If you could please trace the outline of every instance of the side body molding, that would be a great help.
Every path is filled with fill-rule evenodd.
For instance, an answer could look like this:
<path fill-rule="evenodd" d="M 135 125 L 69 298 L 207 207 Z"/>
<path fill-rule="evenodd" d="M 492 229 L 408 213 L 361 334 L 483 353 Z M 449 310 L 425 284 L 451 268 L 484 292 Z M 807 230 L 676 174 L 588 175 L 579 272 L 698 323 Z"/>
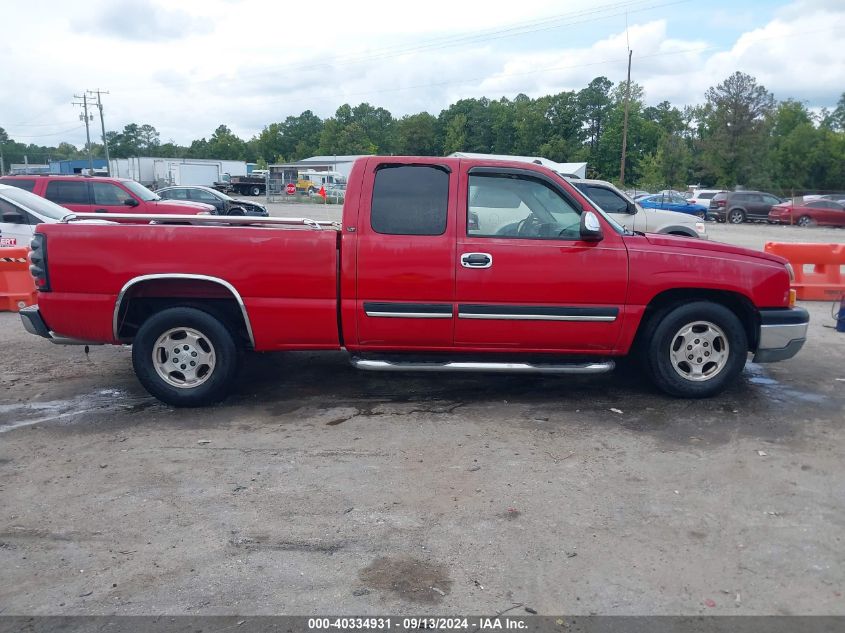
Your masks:
<path fill-rule="evenodd" d="M 121 305 L 126 293 L 135 285 L 142 282 L 153 280 L 175 279 L 204 281 L 219 284 L 228 290 L 238 303 L 244 321 L 251 345 L 255 348 L 255 341 L 248 313 L 242 297 L 232 284 L 218 277 L 196 274 L 174 273 L 162 273 L 138 276 L 128 281 L 122 288 L 117 297 L 113 315 L 113 333 L 115 340 L 119 340 L 118 333 L 118 322 Z"/>

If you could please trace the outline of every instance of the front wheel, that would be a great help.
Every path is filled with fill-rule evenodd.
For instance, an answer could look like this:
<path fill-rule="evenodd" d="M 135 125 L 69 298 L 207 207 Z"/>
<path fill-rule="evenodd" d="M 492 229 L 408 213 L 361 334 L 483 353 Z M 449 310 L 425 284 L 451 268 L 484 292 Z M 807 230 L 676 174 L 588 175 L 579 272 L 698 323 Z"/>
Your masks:
<path fill-rule="evenodd" d="M 237 349 L 230 330 L 219 320 L 207 312 L 190 307 L 177 307 L 164 310 L 150 317 L 140 328 L 133 342 L 132 357 L 134 370 L 139 380 L 149 393 L 165 403 L 179 407 L 191 407 L 212 404 L 225 398 L 234 383 L 238 367 Z"/>
<path fill-rule="evenodd" d="M 671 308 L 661 316 L 657 316 L 646 333 L 645 346 L 645 366 L 655 386 L 670 395 L 689 398 L 702 398 L 717 394 L 734 382 L 744 367 L 748 352 L 747 336 L 740 320 L 732 311 L 722 305 L 706 301 L 699 301 Z"/>
<path fill-rule="evenodd" d="M 805 215 L 800 217 L 797 222 L 797 226 L 806 227 L 813 226 L 815 221 L 810 217 Z"/>

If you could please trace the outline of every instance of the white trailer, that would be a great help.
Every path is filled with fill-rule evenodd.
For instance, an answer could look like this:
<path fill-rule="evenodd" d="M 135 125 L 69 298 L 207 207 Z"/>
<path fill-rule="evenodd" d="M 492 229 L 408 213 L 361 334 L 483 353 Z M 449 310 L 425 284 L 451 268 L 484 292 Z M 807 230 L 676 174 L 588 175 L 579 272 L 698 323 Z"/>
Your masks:
<path fill-rule="evenodd" d="M 112 159 L 110 163 L 110 172 L 113 177 L 131 178 L 146 186 L 154 189 L 170 185 L 198 185 L 211 186 L 222 179 L 223 174 L 245 176 L 247 172 L 245 161 L 143 157 Z"/>

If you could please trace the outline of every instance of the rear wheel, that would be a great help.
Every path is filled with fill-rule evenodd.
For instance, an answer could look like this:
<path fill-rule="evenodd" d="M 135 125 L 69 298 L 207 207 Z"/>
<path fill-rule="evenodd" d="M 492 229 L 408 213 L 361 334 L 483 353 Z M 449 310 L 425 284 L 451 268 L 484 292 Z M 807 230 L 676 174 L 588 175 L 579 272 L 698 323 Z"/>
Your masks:
<path fill-rule="evenodd" d="M 255 196 L 259 196 L 261 193 L 261 188 L 258 186 L 252 186 L 250 190 L 251 195 Z"/>
<path fill-rule="evenodd" d="M 746 217 L 744 211 L 740 209 L 732 209 L 728 214 L 727 219 L 729 223 L 735 224 L 739 224 L 744 222 Z"/>
<path fill-rule="evenodd" d="M 134 370 L 139 380 L 150 393 L 161 401 L 174 406 L 202 406 L 220 401 L 227 395 L 234 383 L 238 367 L 238 355 L 233 337 L 226 325 L 209 313 L 194 308 L 178 307 L 164 310 L 150 317 L 140 328 L 133 342 L 132 355 Z"/>
<path fill-rule="evenodd" d="M 811 217 L 805 215 L 798 218 L 797 224 L 798 226 L 805 227 L 813 226 L 815 223 Z"/>
<path fill-rule="evenodd" d="M 706 301 L 699 301 L 668 309 L 655 317 L 649 325 L 644 337 L 645 357 L 645 366 L 654 384 L 663 391 L 674 396 L 690 398 L 708 397 L 717 394 L 735 381 L 745 364 L 748 352 L 747 336 L 740 320 L 732 311 L 722 305 Z"/>

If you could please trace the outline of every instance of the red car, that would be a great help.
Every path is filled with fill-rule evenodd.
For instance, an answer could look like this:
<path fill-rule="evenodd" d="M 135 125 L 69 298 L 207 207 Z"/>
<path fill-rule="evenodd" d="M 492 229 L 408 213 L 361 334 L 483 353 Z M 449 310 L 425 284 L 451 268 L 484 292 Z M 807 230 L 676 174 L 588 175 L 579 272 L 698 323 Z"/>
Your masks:
<path fill-rule="evenodd" d="M 798 205 L 786 203 L 774 206 L 770 211 L 768 219 L 771 223 L 796 225 L 801 226 L 834 226 L 845 227 L 845 205 L 832 200 L 817 199 Z"/>
<path fill-rule="evenodd" d="M 139 183 L 130 179 L 90 176 L 68 175 L 19 175 L 0 177 L 0 184 L 14 186 L 31 192 L 77 213 L 162 214 L 175 214 L 192 215 L 202 213 L 214 214 L 217 210 L 210 204 L 182 201 L 164 201 L 157 195 Z"/>
<path fill-rule="evenodd" d="M 793 305 L 788 261 L 771 254 L 698 239 L 627 231 L 556 172 L 535 164 L 455 158 L 374 156 L 357 159 L 351 172 L 340 225 L 290 218 L 180 216 L 166 222 L 124 224 L 71 221 L 37 226 L 31 257 L 39 304 L 20 313 L 27 331 L 61 343 L 133 344 L 133 365 L 140 382 L 158 399 L 182 407 L 220 401 L 235 383 L 240 351 L 345 350 L 358 369 L 386 371 L 479 371 L 559 374 L 610 372 L 615 359 L 635 352 L 655 384 L 666 393 L 683 397 L 708 397 L 735 383 L 751 352 L 758 363 L 794 357 L 805 341 L 809 315 Z"/>

